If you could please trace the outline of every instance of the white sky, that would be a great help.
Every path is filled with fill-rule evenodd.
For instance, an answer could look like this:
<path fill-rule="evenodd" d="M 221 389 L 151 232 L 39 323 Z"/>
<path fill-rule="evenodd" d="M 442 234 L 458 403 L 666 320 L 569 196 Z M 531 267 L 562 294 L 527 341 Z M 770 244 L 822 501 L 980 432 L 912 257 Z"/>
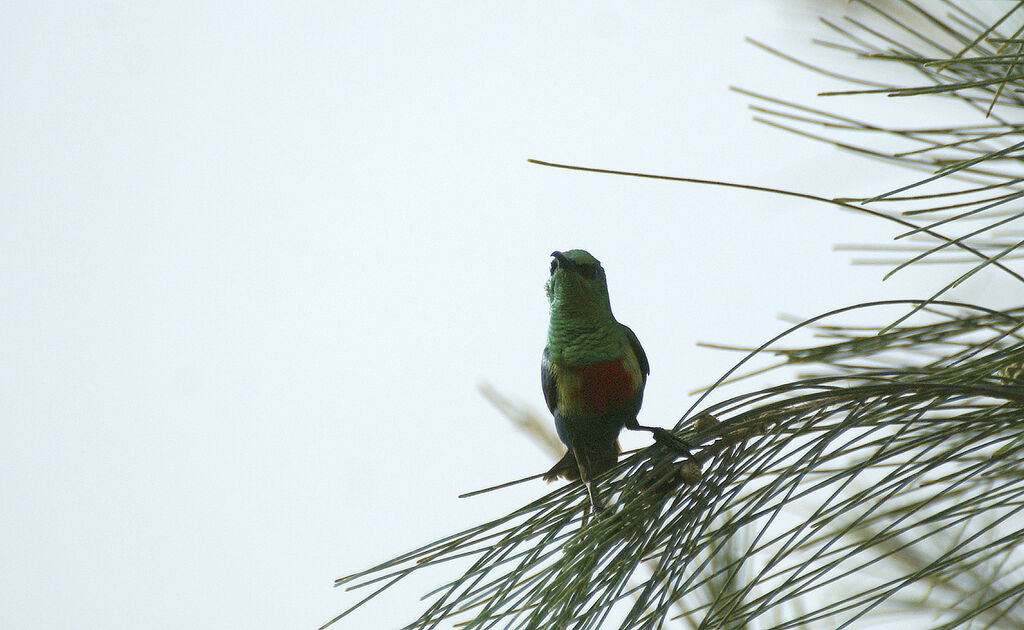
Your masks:
<path fill-rule="evenodd" d="M 526 164 L 527 158 L 778 186 L 826 195 L 882 192 L 915 177 L 754 123 L 735 85 L 845 112 L 855 104 L 815 100 L 815 92 L 837 86 L 744 44 L 745 35 L 818 59 L 843 60 L 806 42 L 824 34 L 811 10 L 845 8 L 846 2 L 735 0 L 731 2 L 317 3 L 5 3 L 0 29 L 0 290 L 0 501 L 0 628 L 315 628 L 362 596 L 333 589 L 332 579 L 512 509 L 546 491 L 541 481 L 462 501 L 458 493 L 543 471 L 552 459 L 509 425 L 475 390 L 481 380 L 540 411 L 539 363 L 547 317 L 543 288 L 552 249 L 586 248 L 605 263 L 616 315 L 636 330 L 653 364 L 641 420 L 670 427 L 694 400 L 687 392 L 711 382 L 738 357 L 695 347 L 698 340 L 755 345 L 782 329 L 779 312 L 808 316 L 863 300 L 926 295 L 920 271 L 881 284 L 879 267 L 852 267 L 837 242 L 879 242 L 895 233 L 889 225 L 808 202 L 716 188 L 560 171 Z M 413 619 L 433 575 L 369 605 L 337 628 L 388 628 Z M 985 284 L 958 295 L 974 300 Z"/>

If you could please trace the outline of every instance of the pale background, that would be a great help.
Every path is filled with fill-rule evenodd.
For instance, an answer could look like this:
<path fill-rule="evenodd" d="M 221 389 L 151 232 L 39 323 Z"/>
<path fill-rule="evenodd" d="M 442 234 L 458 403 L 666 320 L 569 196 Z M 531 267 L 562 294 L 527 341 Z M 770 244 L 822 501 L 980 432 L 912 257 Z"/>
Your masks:
<path fill-rule="evenodd" d="M 462 501 L 458 493 L 542 471 L 553 461 L 485 402 L 475 388 L 483 380 L 534 409 L 543 410 L 538 364 L 546 327 L 544 284 L 552 249 L 587 248 L 605 263 L 616 314 L 638 332 L 653 366 L 641 420 L 669 427 L 694 401 L 689 392 L 716 379 L 737 357 L 694 346 L 697 340 L 756 345 L 783 328 L 779 312 L 808 316 L 861 300 L 923 296 L 938 285 L 921 271 L 880 283 L 881 268 L 850 266 L 850 254 L 832 252 L 834 242 L 879 242 L 895 233 L 889 225 L 820 204 L 733 190 L 560 171 L 527 164 L 527 158 L 771 185 L 824 195 L 874 193 L 909 182 L 915 176 L 755 124 L 732 84 L 841 111 L 877 107 L 880 97 L 822 103 L 814 93 L 838 86 L 744 44 L 746 34 L 800 55 L 845 62 L 842 55 L 810 47 L 811 36 L 826 36 L 813 12 L 843 10 L 845 2 L 735 0 L 731 2 L 319 3 L 4 3 L 0 25 L 0 212 L 0 628 L 315 628 L 363 595 L 332 589 L 332 579 L 517 507 L 547 490 L 541 481 Z M 370 604 L 338 628 L 391 628 L 416 616 L 419 596 L 445 576 L 439 571 Z M 993 288 L 986 281 L 965 287 L 955 297 L 976 301 Z M 644 436 L 627 436 L 628 448 L 646 443 Z"/>

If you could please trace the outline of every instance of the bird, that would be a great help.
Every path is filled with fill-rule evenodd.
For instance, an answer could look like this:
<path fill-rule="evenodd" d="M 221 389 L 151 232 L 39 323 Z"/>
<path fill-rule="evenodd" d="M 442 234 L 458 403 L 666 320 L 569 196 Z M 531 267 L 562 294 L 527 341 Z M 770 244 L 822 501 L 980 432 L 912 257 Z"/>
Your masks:
<path fill-rule="evenodd" d="M 590 505 L 597 514 L 604 508 L 592 479 L 616 465 L 620 451 L 618 436 L 623 428 L 651 432 L 657 441 L 692 458 L 686 443 L 665 429 L 640 425 L 637 420 L 650 367 L 646 354 L 633 330 L 616 320 L 612 312 L 605 272 L 600 262 L 586 250 L 552 251 L 550 274 L 545 286 L 550 312 L 547 340 L 541 359 L 541 383 L 546 404 L 553 416 L 556 432 L 568 451 L 543 477 L 550 482 L 562 477 L 568 480 L 580 480 L 585 486 Z"/>

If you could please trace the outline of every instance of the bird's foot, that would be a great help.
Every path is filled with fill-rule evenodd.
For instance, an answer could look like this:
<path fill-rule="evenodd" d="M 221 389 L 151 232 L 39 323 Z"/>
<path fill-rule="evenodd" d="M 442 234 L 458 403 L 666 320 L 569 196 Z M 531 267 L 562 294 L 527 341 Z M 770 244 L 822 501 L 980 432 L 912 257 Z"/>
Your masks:
<path fill-rule="evenodd" d="M 699 463 L 690 451 L 691 445 L 686 441 L 667 430 L 659 427 L 650 427 L 648 429 L 652 434 L 657 443 L 681 455 L 684 455 L 699 466 Z"/>
<path fill-rule="evenodd" d="M 598 504 L 590 503 L 584 507 L 583 517 L 581 524 L 584 528 L 587 524 L 592 516 L 595 521 L 601 521 L 609 517 L 613 514 L 614 510 L 599 501 Z"/>

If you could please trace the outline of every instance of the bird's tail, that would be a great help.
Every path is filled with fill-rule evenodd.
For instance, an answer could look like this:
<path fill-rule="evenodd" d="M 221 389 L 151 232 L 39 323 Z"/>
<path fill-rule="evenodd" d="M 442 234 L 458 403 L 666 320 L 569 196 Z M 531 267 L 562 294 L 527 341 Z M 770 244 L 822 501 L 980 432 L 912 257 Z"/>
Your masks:
<path fill-rule="evenodd" d="M 582 444 L 569 449 L 566 453 L 543 477 L 546 481 L 551 482 L 561 477 L 571 481 L 581 479 L 581 467 L 592 478 L 614 467 L 617 463 L 620 447 L 617 440 L 596 444 Z"/>

